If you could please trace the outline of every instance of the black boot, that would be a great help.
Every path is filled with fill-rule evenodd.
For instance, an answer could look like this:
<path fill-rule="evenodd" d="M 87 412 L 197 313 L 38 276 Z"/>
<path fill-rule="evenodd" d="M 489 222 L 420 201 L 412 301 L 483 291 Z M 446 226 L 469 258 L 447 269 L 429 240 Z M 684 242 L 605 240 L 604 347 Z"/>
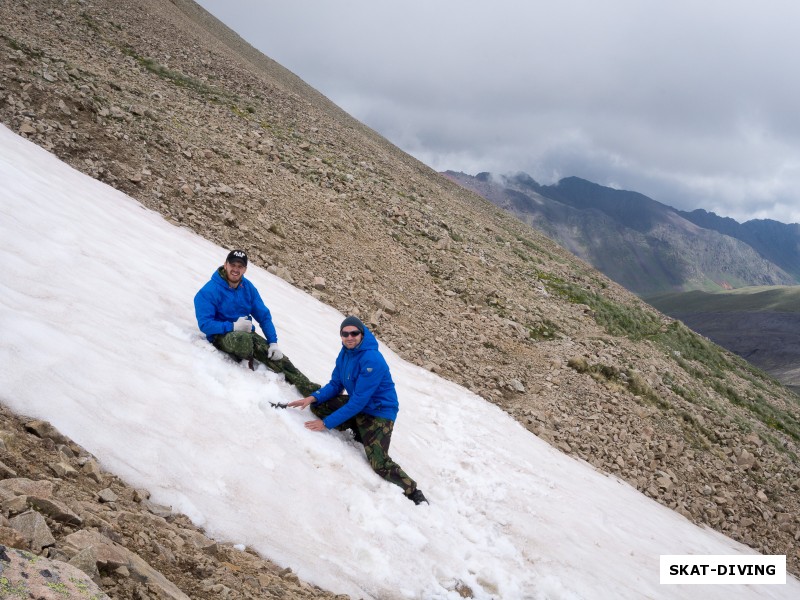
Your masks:
<path fill-rule="evenodd" d="M 352 430 L 353 434 L 353 438 L 355 442 L 361 443 L 363 446 L 363 441 L 361 437 L 360 433 L 357 427 L 354 427 Z"/>
<path fill-rule="evenodd" d="M 427 504 L 430 504 L 420 489 L 415 489 L 414 491 L 406 495 L 406 497 L 413 501 L 415 505 L 419 505 L 424 502 Z"/>

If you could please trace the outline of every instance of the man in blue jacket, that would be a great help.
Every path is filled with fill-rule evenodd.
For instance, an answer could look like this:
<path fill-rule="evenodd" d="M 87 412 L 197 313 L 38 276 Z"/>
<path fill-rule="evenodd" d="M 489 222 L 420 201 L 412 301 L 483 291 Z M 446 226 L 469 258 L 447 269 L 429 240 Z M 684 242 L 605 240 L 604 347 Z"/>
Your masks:
<path fill-rule="evenodd" d="M 319 389 L 319 385 L 311 383 L 283 354 L 277 345 L 277 335 L 270 312 L 254 285 L 244 277 L 248 261 L 246 253 L 241 250 L 233 250 L 228 255 L 224 264 L 215 271 L 210 280 L 199 290 L 194 299 L 195 312 L 199 328 L 214 346 L 239 360 L 247 359 L 252 369 L 254 358 L 265 364 L 271 370 L 284 373 L 287 381 L 294 385 L 305 395 Z M 260 324 L 264 337 L 255 333 L 253 318 Z"/>
<path fill-rule="evenodd" d="M 428 502 L 418 486 L 388 454 L 393 427 L 399 407 L 395 386 L 388 365 L 379 350 L 376 338 L 357 317 L 349 316 L 341 323 L 340 330 L 342 348 L 337 358 L 330 382 L 325 386 L 302 399 L 291 402 L 287 406 L 304 409 L 311 404 L 311 410 L 319 419 L 306 422 L 305 427 L 313 431 L 322 431 L 335 428 L 341 430 L 351 429 L 354 433 L 354 439 L 363 444 L 369 464 L 375 472 L 388 481 L 402 488 L 406 496 L 417 504 Z"/>

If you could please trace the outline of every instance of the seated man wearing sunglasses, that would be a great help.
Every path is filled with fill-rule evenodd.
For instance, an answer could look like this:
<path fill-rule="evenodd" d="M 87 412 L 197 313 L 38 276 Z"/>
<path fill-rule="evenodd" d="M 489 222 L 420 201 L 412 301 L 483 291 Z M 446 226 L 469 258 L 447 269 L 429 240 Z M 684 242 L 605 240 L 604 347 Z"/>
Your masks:
<path fill-rule="evenodd" d="M 298 407 L 304 409 L 311 404 L 311 410 L 319 419 L 306 422 L 305 427 L 313 431 L 322 431 L 335 428 L 341 430 L 352 429 L 355 440 L 363 444 L 369 464 L 375 472 L 388 481 L 402 488 L 406 496 L 417 504 L 428 501 L 416 484 L 388 454 L 394 422 L 399 406 L 395 387 L 387 363 L 378 349 L 378 341 L 357 317 L 349 316 L 341 323 L 340 330 L 342 348 L 336 360 L 334 369 L 329 383 L 305 398 L 288 403 L 288 407 Z"/>

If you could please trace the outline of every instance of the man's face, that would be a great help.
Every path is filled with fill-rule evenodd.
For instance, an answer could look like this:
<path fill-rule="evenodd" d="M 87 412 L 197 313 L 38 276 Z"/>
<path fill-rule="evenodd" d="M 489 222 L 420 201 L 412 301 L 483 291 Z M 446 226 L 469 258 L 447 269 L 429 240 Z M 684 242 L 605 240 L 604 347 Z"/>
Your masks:
<path fill-rule="evenodd" d="M 361 343 L 363 335 L 356 327 L 346 326 L 340 333 L 343 345 L 348 349 L 352 349 Z"/>
<path fill-rule="evenodd" d="M 241 261 L 226 262 L 224 264 L 224 269 L 229 283 L 236 285 L 240 282 L 247 268 Z"/>

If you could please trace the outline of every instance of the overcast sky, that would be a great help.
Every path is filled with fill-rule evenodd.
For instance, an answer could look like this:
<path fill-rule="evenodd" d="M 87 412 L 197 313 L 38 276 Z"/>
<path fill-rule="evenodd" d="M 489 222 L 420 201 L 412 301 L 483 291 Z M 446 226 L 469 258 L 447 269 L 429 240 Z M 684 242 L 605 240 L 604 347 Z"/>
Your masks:
<path fill-rule="evenodd" d="M 770 218 L 784 222 L 800 222 L 800 83 L 795 62 L 800 54 L 800 3 L 795 0 L 603 0 L 493 0 L 406 0 L 402 3 L 373 0 L 199 0 L 200 4 L 268 56 L 288 68 L 362 122 L 436 170 L 506 173 L 525 171 L 545 185 L 572 174 L 605 185 L 641 192 L 663 203 L 685 210 L 701 208 L 737 219 Z"/>

